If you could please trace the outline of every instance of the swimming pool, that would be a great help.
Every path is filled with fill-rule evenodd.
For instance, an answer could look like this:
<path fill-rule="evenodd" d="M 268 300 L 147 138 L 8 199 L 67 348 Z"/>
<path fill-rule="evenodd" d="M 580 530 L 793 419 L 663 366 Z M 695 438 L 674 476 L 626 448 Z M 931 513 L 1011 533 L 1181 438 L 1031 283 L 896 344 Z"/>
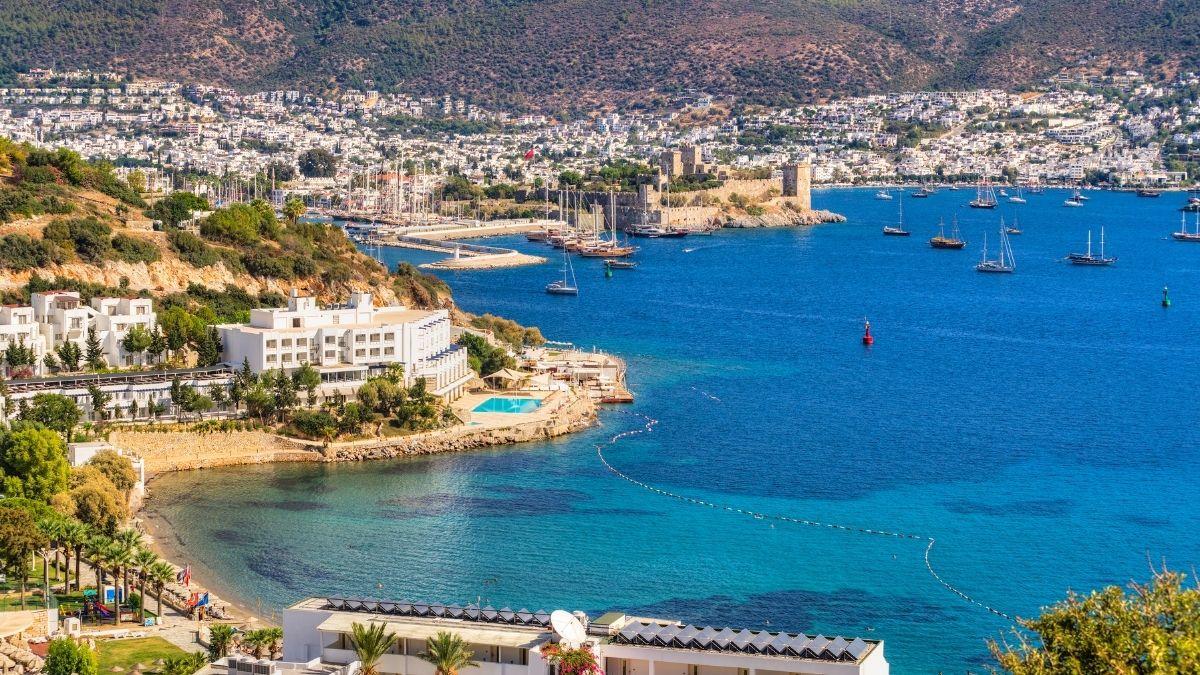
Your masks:
<path fill-rule="evenodd" d="M 541 401 L 535 398 L 517 397 L 490 397 L 475 407 L 471 412 L 484 413 L 529 413 L 537 410 L 541 406 Z"/>

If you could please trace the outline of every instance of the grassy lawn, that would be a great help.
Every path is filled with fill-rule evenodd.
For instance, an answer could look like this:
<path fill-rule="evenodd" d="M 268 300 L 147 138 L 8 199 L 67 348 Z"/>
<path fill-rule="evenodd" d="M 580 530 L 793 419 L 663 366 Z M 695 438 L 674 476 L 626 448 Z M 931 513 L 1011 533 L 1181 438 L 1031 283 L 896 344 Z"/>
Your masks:
<path fill-rule="evenodd" d="M 99 672 L 108 674 L 114 666 L 119 666 L 127 672 L 133 669 L 134 664 L 142 664 L 148 671 L 157 669 L 153 662 L 159 659 L 181 656 L 187 653 L 159 636 L 145 638 L 110 640 L 97 643 L 98 650 Z"/>

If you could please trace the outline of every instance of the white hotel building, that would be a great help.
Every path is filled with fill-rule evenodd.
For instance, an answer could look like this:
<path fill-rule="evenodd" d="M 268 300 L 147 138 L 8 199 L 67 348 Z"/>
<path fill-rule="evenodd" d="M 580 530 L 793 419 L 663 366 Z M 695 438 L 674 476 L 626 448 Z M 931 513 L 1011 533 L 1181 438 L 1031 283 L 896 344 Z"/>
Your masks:
<path fill-rule="evenodd" d="M 541 655 L 541 646 L 564 640 L 551 625 L 549 613 L 483 607 L 358 600 L 341 598 L 309 598 L 286 609 L 283 614 L 283 661 L 264 668 L 267 675 L 302 669 L 312 672 L 353 672 L 356 658 L 350 636 L 353 623 L 382 623 L 400 639 L 376 666 L 382 675 L 434 675 L 433 666 L 417 656 L 425 651 L 425 640 L 443 631 L 459 634 L 472 648 L 478 667 L 469 669 L 472 675 L 555 675 Z M 693 626 L 672 620 L 633 617 L 620 612 L 607 612 L 591 622 L 581 612 L 576 612 L 599 663 L 607 675 L 888 675 L 883 641 L 793 633 Z M 231 662 L 228 673 L 235 675 L 240 668 Z"/>
<path fill-rule="evenodd" d="M 402 364 L 406 383 L 424 378 L 430 392 L 446 399 L 457 398 L 474 375 L 468 366 L 466 350 L 454 342 L 449 314 L 447 310 L 416 310 L 398 306 L 374 307 L 370 293 L 353 293 L 345 304 L 319 308 L 315 298 L 300 295 L 293 289 L 286 308 L 253 309 L 248 324 L 229 324 L 218 326 L 224 348 L 224 361 L 237 368 L 245 361 L 255 373 L 273 369 L 294 370 L 307 362 L 321 373 L 324 390 L 351 394 L 355 386 L 371 376 L 384 373 L 391 364 Z"/>

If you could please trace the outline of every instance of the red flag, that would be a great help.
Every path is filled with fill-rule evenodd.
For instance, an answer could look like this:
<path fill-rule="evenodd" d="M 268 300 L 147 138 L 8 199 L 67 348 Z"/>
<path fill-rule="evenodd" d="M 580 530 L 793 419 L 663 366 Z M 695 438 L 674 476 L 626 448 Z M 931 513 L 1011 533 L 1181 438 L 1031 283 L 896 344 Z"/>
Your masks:
<path fill-rule="evenodd" d="M 528 161 L 532 160 L 536 153 L 536 148 L 531 148 L 524 154 L 524 161 Z"/>

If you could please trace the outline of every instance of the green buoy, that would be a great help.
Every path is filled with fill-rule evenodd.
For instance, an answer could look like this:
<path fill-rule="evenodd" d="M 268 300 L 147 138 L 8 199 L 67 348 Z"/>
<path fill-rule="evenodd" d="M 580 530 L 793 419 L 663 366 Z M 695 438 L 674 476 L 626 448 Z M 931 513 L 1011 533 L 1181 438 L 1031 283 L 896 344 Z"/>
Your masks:
<path fill-rule="evenodd" d="M 610 266 L 606 265 L 605 268 L 605 278 L 612 278 L 613 274 L 612 269 Z"/>
<path fill-rule="evenodd" d="M 1169 308 L 1171 305 L 1171 301 L 1168 294 L 1168 287 L 1164 286 L 1162 293 L 1162 299 L 1161 303 L 1163 308 Z"/>

